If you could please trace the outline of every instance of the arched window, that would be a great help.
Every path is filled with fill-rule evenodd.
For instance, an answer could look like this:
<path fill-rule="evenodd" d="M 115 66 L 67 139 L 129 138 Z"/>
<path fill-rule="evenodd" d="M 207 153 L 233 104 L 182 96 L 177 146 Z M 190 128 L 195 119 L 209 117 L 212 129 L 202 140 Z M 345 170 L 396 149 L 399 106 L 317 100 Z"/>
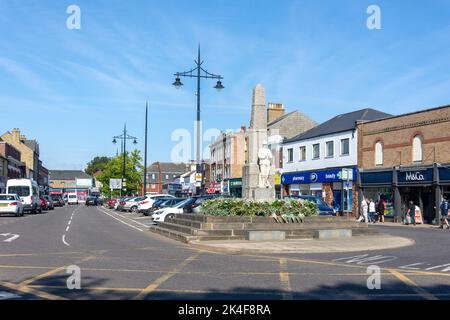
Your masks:
<path fill-rule="evenodd" d="M 378 141 L 375 145 L 375 165 L 378 166 L 379 166 L 383 165 L 383 156 L 384 158 L 383 151 L 383 145 L 381 141 Z"/>
<path fill-rule="evenodd" d="M 423 141 L 422 136 L 418 135 L 416 135 L 413 140 L 412 147 L 412 158 L 413 162 L 422 162 L 423 158 L 423 149 L 422 145 Z"/>

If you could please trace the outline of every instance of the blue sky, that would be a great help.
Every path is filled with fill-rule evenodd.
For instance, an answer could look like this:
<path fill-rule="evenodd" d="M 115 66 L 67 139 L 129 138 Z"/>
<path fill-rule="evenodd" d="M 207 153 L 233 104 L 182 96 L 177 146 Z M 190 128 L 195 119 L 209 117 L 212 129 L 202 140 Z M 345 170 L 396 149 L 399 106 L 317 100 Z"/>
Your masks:
<path fill-rule="evenodd" d="M 194 64 L 198 43 L 201 43 L 205 69 L 224 76 L 225 91 L 218 93 L 213 89 L 214 81 L 203 82 L 202 113 L 205 128 L 236 129 L 249 123 L 252 88 L 258 83 L 265 85 L 268 101 L 284 103 L 288 111 L 300 110 L 320 123 L 339 113 L 370 107 L 396 114 L 450 103 L 450 1 L 440 0 L 421 1 L 335 0 L 308 1 L 220 0 L 159 1 L 73 0 L 34 1 L 0 0 L 0 129 L 2 133 L 18 126 L 26 137 L 39 140 L 43 163 L 50 169 L 82 169 L 94 155 L 115 155 L 117 147 L 111 144 L 111 137 L 121 133 L 125 121 L 131 134 L 139 138 L 138 148 L 143 149 L 145 100 L 150 103 L 149 132 L 149 161 L 170 159 L 171 150 L 176 143 L 171 141 L 171 133 L 180 127 L 192 131 L 195 114 L 195 81 L 184 78 L 185 87 L 178 91 L 171 86 L 174 72 L 189 70 Z M 381 7 L 382 30 L 370 30 L 366 28 L 367 8 L 371 3 Z M 81 30 L 66 29 L 67 7 L 73 3 L 81 8 Z"/>

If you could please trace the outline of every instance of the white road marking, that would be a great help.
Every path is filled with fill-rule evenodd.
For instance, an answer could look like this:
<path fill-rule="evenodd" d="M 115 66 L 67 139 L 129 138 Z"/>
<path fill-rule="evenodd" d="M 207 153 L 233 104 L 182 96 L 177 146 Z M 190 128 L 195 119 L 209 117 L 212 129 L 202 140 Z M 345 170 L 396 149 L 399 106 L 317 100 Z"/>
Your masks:
<path fill-rule="evenodd" d="M 65 238 L 65 235 L 62 236 L 62 242 L 67 246 L 71 246 L 66 242 Z"/>
<path fill-rule="evenodd" d="M 130 227 L 139 231 L 143 232 L 145 230 L 143 230 L 132 225 L 127 223 L 105 211 L 101 209 L 97 208 L 100 211 L 116 220 Z"/>
<path fill-rule="evenodd" d="M 11 242 L 19 238 L 20 236 L 20 235 L 8 233 L 3 233 L 5 234 L 0 234 L 0 235 L 5 237 L 9 237 L 9 238 L 5 240 L 2 241 L 5 242 Z M 10 237 L 8 236 L 12 236 Z"/>
<path fill-rule="evenodd" d="M 68 232 L 69 231 L 72 220 L 75 213 L 80 207 L 78 207 L 80 206 L 76 207 L 72 213 L 67 225 L 67 226 L 65 230 L 65 232 Z M 70 246 L 65 240 L 65 233 L 62 237 L 62 241 L 66 246 Z"/>

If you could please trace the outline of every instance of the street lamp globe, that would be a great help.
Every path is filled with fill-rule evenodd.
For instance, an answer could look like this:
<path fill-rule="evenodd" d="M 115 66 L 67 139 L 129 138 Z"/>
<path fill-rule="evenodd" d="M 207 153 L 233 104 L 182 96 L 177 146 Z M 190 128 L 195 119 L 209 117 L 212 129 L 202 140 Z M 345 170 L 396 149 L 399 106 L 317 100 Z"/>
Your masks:
<path fill-rule="evenodd" d="M 214 88 L 218 91 L 220 91 L 225 88 L 222 84 L 223 83 L 219 80 L 218 79 L 216 86 Z"/>
<path fill-rule="evenodd" d="M 179 89 L 182 85 L 183 87 L 183 84 L 178 76 L 175 80 L 175 82 L 171 85 L 174 85 L 176 89 Z"/>

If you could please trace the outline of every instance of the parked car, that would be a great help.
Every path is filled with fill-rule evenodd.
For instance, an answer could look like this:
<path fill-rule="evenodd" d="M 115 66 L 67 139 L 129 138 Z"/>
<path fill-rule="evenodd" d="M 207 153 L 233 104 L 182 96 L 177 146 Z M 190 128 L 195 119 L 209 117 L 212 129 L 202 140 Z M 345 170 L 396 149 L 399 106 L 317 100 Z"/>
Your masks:
<path fill-rule="evenodd" d="M 290 196 L 290 198 L 298 199 L 302 199 L 308 201 L 310 201 L 316 203 L 317 207 L 318 207 L 319 215 L 329 215 L 336 216 L 336 210 L 331 207 L 322 200 L 321 198 L 313 196 L 301 195 L 299 196 Z"/>
<path fill-rule="evenodd" d="M 78 197 L 76 193 L 68 193 L 67 196 L 68 202 L 67 202 L 69 205 L 78 204 Z"/>
<path fill-rule="evenodd" d="M 90 197 L 87 197 L 85 204 L 87 206 L 96 206 L 100 204 L 99 201 L 98 197 L 92 196 L 88 196 Z"/>
<path fill-rule="evenodd" d="M 167 201 L 175 199 L 176 198 L 170 198 L 164 197 L 155 200 L 152 205 L 149 209 L 145 210 L 140 209 L 139 212 L 143 212 L 144 215 L 149 215 L 154 211 L 161 209 L 161 205 Z M 177 204 L 175 203 L 171 204 L 173 205 Z M 168 206 L 170 206 L 169 204 Z"/>
<path fill-rule="evenodd" d="M 174 196 L 167 194 L 146 194 L 145 198 L 139 202 L 138 207 L 138 212 L 148 213 L 156 200 L 161 199 L 175 198 Z"/>
<path fill-rule="evenodd" d="M 200 212 L 200 208 L 203 202 L 207 200 L 211 200 L 212 199 L 220 197 L 216 195 L 202 195 L 200 196 L 195 196 L 192 198 L 196 200 L 189 205 L 191 206 L 186 206 L 183 211 L 183 213 L 198 213 Z"/>
<path fill-rule="evenodd" d="M 56 207 L 63 207 L 65 204 L 64 200 L 60 197 L 62 196 L 56 195 L 52 195 L 50 196 L 53 202 L 55 208 Z"/>
<path fill-rule="evenodd" d="M 37 184 L 34 180 L 28 179 L 11 179 L 7 181 L 7 194 L 17 194 L 20 198 L 26 212 L 30 212 L 33 214 L 42 212 L 40 200 L 39 195 L 39 189 Z"/>
<path fill-rule="evenodd" d="M 0 214 L 14 214 L 14 216 L 18 217 L 24 215 L 24 206 L 20 198 L 17 194 L 0 194 Z"/>
<path fill-rule="evenodd" d="M 122 211 L 131 212 L 135 213 L 138 212 L 138 208 L 139 202 L 143 201 L 146 197 L 145 196 L 143 197 L 136 197 L 132 198 L 127 201 L 125 201 L 125 203 L 123 206 Z"/>
<path fill-rule="evenodd" d="M 110 209 L 114 209 L 115 205 L 117 201 L 117 199 L 109 199 L 107 202 L 107 207 Z"/>
<path fill-rule="evenodd" d="M 135 197 L 124 197 L 126 198 L 121 198 L 118 205 L 116 209 L 119 211 L 123 211 L 124 205 L 125 207 L 126 202 Z"/>
<path fill-rule="evenodd" d="M 175 214 L 179 214 L 184 212 L 183 211 L 186 207 L 190 207 L 196 200 L 196 198 L 189 198 L 185 200 L 172 207 L 168 207 L 154 211 L 152 216 L 153 220 L 153 222 L 157 223 L 162 222 L 167 222 L 173 218 Z"/>
<path fill-rule="evenodd" d="M 45 195 L 43 196 L 47 203 L 47 210 L 54 210 L 55 206 L 54 207 L 54 203 L 51 197 L 47 195 Z"/>

